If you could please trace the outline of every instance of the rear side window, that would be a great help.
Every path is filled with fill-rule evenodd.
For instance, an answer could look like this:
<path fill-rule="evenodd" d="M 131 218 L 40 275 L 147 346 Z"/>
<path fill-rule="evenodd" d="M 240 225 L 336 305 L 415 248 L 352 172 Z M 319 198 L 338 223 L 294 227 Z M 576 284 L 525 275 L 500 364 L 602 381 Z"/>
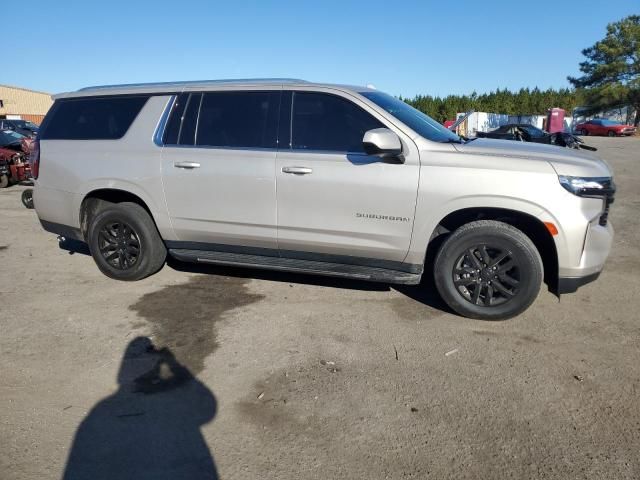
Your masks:
<path fill-rule="evenodd" d="M 204 146 L 242 148 L 277 148 L 277 132 L 280 97 L 280 91 L 243 91 L 241 92 L 216 92 L 204 93 L 197 123 L 196 146 Z"/>
<path fill-rule="evenodd" d="M 40 133 L 42 139 L 87 140 L 104 140 L 119 139 L 123 137 L 147 101 L 149 96 L 91 97 L 57 100 L 47 118 L 46 127 Z"/>
<path fill-rule="evenodd" d="M 372 129 L 384 127 L 384 125 L 364 110 L 350 101 L 338 96 L 320 93 L 294 92 L 293 100 L 292 135 L 291 141 L 293 149 L 347 152 L 364 152 L 362 142 L 365 132 Z"/>
<path fill-rule="evenodd" d="M 200 108 L 202 95 L 201 93 L 184 93 L 179 95 L 173 105 L 171 114 L 164 133 L 164 145 L 182 145 L 193 146 L 195 141 L 195 134 L 198 118 L 198 113 Z"/>
<path fill-rule="evenodd" d="M 164 131 L 163 143 L 173 145 L 178 144 L 179 133 L 187 103 L 189 99 L 189 94 L 180 94 L 173 103 L 170 115 Z"/>

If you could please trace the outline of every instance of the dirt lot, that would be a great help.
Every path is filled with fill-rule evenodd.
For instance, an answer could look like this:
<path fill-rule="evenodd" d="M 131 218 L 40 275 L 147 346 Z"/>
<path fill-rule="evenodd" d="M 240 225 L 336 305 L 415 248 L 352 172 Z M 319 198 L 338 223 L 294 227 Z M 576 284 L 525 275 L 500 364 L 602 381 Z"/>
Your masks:
<path fill-rule="evenodd" d="M 0 191 L 0 478 L 9 479 L 72 478 L 276 478 L 280 479 L 335 478 L 545 478 L 640 479 L 640 255 L 640 139 L 588 139 L 615 168 L 619 192 L 611 214 L 617 237 L 611 259 L 599 281 L 559 300 L 545 290 L 530 310 L 514 320 L 494 323 L 463 319 L 446 312 L 429 285 L 411 289 L 249 270 L 199 269 L 178 263 L 139 283 L 119 283 L 101 275 L 88 255 L 59 248 L 56 237 L 41 230 L 34 212 L 21 207 L 19 186 Z"/>

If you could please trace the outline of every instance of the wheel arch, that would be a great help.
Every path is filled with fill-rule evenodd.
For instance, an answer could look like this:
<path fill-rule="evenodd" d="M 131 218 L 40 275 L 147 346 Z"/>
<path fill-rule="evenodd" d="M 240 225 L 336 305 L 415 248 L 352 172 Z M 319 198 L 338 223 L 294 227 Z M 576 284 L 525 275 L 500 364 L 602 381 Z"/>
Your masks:
<path fill-rule="evenodd" d="M 140 205 L 147 212 L 158 229 L 153 213 L 145 201 L 137 195 L 125 190 L 114 188 L 98 188 L 87 193 L 83 198 L 80 206 L 79 215 L 80 229 L 83 237 L 86 239 L 88 225 L 90 220 L 104 203 L 115 203 L 130 202 Z"/>
<path fill-rule="evenodd" d="M 544 268 L 544 280 L 550 291 L 556 292 L 558 285 L 558 254 L 556 244 L 551 234 L 543 222 L 531 214 L 516 210 L 492 207 L 470 207 L 456 210 L 448 214 L 438 222 L 429 239 L 426 252 L 425 263 L 431 266 L 440 247 L 449 234 L 461 226 L 476 220 L 494 220 L 503 222 L 517 228 L 530 238 L 536 247 L 542 259 Z"/>

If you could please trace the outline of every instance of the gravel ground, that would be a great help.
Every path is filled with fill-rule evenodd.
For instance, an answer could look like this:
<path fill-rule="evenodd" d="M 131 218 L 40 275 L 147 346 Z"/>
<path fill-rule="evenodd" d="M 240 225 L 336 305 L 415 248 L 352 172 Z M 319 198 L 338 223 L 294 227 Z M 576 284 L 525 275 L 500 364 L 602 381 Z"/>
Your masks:
<path fill-rule="evenodd" d="M 103 276 L 79 246 L 59 247 L 56 237 L 41 230 L 34 212 L 21 207 L 21 186 L 0 190 L 0 428 L 0 477 L 6 480 L 52 478 L 222 478 L 226 479 L 429 478 L 547 478 L 640 479 L 640 404 L 637 399 L 640 382 L 640 216 L 640 138 L 588 138 L 615 169 L 619 191 L 610 218 L 617 230 L 613 252 L 599 281 L 559 300 L 545 290 L 527 313 L 502 323 L 467 320 L 448 313 L 429 285 L 407 288 L 251 270 L 208 268 L 172 263 L 155 276 L 136 283 L 120 283 Z"/>

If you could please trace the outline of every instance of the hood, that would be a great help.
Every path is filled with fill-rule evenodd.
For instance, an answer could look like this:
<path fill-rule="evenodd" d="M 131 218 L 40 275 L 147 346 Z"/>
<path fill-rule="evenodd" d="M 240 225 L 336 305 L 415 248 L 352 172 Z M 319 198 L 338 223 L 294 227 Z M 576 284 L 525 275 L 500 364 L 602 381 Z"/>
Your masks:
<path fill-rule="evenodd" d="M 478 138 L 474 140 L 463 144 L 453 144 L 457 151 L 461 153 L 518 159 L 519 158 L 548 162 L 554 169 L 558 175 L 563 175 L 589 177 L 607 177 L 612 176 L 612 171 L 609 165 L 599 157 L 591 152 L 584 150 L 573 149 L 552 145 L 506 140 Z"/>

